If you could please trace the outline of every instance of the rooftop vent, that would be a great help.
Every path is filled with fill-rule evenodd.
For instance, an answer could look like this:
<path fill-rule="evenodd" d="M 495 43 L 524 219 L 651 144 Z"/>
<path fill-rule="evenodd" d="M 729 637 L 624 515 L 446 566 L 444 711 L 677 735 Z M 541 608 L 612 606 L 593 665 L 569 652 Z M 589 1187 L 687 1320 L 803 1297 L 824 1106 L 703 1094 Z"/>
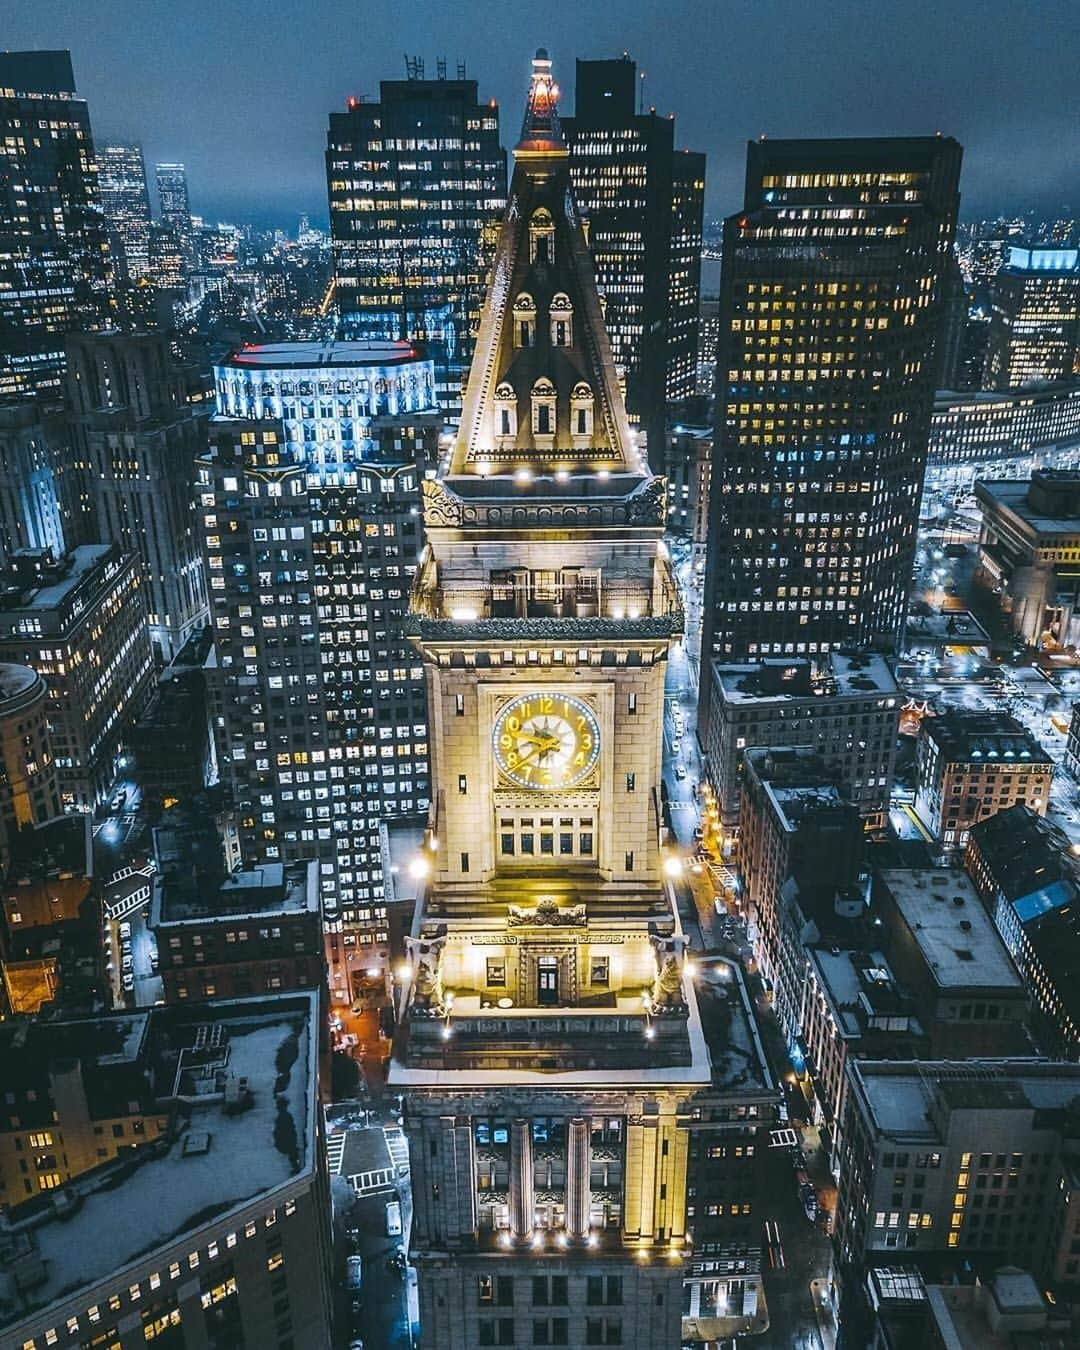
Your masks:
<path fill-rule="evenodd" d="M 954 895 L 952 898 L 952 902 L 954 906 L 961 907 L 965 904 L 965 898 L 961 895 Z"/>
<path fill-rule="evenodd" d="M 972 923 L 968 920 L 964 919 L 959 922 L 960 931 L 970 932 L 972 928 Z"/>

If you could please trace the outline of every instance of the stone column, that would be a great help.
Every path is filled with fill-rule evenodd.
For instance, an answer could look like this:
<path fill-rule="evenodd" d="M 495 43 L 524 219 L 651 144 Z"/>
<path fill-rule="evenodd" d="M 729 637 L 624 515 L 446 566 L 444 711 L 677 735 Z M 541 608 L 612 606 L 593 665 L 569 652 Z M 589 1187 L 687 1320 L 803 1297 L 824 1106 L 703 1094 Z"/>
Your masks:
<path fill-rule="evenodd" d="M 591 1145 L 588 1121 L 579 1117 L 570 1119 L 568 1137 L 566 1179 L 566 1228 L 568 1237 L 573 1240 L 582 1241 L 588 1237 L 590 1210 L 590 1177 Z"/>
<path fill-rule="evenodd" d="M 510 1204 L 510 1232 L 514 1241 L 525 1241 L 531 1237 L 534 1225 L 535 1206 L 531 1124 L 527 1119 L 518 1118 L 512 1121 L 510 1137 L 510 1184 L 509 1188 Z"/>

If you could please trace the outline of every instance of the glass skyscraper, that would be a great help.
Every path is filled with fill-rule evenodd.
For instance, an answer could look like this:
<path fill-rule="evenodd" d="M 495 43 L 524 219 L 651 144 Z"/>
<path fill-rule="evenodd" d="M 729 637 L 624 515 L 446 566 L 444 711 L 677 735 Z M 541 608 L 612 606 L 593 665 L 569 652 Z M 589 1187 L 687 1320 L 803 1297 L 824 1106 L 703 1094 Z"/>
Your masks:
<path fill-rule="evenodd" d="M 761 142 L 749 145 L 745 208 L 724 225 L 710 538 L 703 622 L 703 709 L 707 709 L 710 660 L 740 661 L 797 655 L 812 658 L 842 644 L 892 646 L 904 618 L 933 400 L 944 271 L 955 232 L 961 147 L 949 137 Z"/>
<path fill-rule="evenodd" d="M 626 58 L 576 62 L 575 117 L 562 120 L 570 155 L 571 180 L 579 210 L 588 223 L 588 240 L 598 287 L 605 304 L 605 321 L 616 363 L 625 373 L 629 413 L 658 436 L 662 434 L 665 401 L 689 397 L 695 390 L 705 165 L 704 154 L 676 150 L 674 118 L 637 110 L 638 80 L 636 63 Z"/>
<path fill-rule="evenodd" d="M 479 102 L 476 80 L 383 80 L 378 103 L 350 100 L 347 111 L 330 114 L 326 160 L 331 230 L 335 259 L 336 293 L 344 338 L 423 340 L 435 363 L 440 405 L 455 421 L 460 411 L 463 381 L 469 367 L 498 225 L 506 200 L 506 158 L 499 142 L 498 105 Z"/>
<path fill-rule="evenodd" d="M 109 250 L 100 206 L 89 114 L 86 101 L 78 97 L 68 51 L 0 52 L 0 266 L 0 400 L 38 394 L 52 399 L 60 395 L 64 365 L 64 333 L 105 326 L 111 311 Z"/>

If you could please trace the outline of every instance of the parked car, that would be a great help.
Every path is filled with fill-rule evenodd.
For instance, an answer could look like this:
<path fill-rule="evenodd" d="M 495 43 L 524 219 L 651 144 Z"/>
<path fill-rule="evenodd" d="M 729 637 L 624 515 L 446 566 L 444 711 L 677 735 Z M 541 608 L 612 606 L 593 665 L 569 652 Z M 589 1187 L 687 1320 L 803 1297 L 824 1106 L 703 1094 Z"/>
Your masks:
<path fill-rule="evenodd" d="M 129 921 L 124 921 L 119 924 L 118 932 L 121 939 L 130 939 L 131 935 L 131 925 Z"/>
<path fill-rule="evenodd" d="M 402 1219 L 400 1202 L 395 1199 L 387 1202 L 385 1208 L 385 1226 L 386 1236 L 397 1237 L 402 1234 Z"/>
<path fill-rule="evenodd" d="M 130 993 L 134 991 L 134 975 L 130 972 L 125 972 L 122 976 L 122 987 L 125 993 Z"/>
<path fill-rule="evenodd" d="M 674 769 L 674 773 L 677 780 L 681 781 L 686 778 L 686 768 L 681 764 L 677 764 Z"/>
<path fill-rule="evenodd" d="M 360 1255 L 352 1255 L 347 1258 L 346 1267 L 346 1287 L 351 1290 L 359 1290 L 362 1284 L 363 1268 L 363 1262 Z"/>

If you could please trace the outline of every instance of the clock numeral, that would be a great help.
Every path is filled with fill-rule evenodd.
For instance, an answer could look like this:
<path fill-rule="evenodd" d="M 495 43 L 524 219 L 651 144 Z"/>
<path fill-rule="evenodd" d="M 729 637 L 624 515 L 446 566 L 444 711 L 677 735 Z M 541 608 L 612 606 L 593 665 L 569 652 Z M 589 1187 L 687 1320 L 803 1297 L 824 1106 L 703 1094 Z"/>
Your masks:
<path fill-rule="evenodd" d="M 553 698 L 544 696 L 540 700 L 540 709 L 541 713 L 552 713 L 554 702 Z"/>
<path fill-rule="evenodd" d="M 515 716 L 510 716 L 505 723 L 511 733 L 515 733 L 520 730 L 521 722 L 519 718 Z"/>
<path fill-rule="evenodd" d="M 590 750 L 593 744 L 591 735 L 585 733 L 581 738 L 581 744 L 584 750 Z"/>
<path fill-rule="evenodd" d="M 584 765 L 586 758 L 585 752 L 581 750 L 574 758 L 573 762 L 576 766 L 580 766 Z"/>
<path fill-rule="evenodd" d="M 513 738 L 508 734 L 503 734 L 500 739 L 500 746 L 505 751 L 511 749 L 513 745 Z"/>
<path fill-rule="evenodd" d="M 577 719 L 577 727 L 579 731 L 584 730 L 587 725 L 587 719 L 583 716 L 579 716 Z"/>

